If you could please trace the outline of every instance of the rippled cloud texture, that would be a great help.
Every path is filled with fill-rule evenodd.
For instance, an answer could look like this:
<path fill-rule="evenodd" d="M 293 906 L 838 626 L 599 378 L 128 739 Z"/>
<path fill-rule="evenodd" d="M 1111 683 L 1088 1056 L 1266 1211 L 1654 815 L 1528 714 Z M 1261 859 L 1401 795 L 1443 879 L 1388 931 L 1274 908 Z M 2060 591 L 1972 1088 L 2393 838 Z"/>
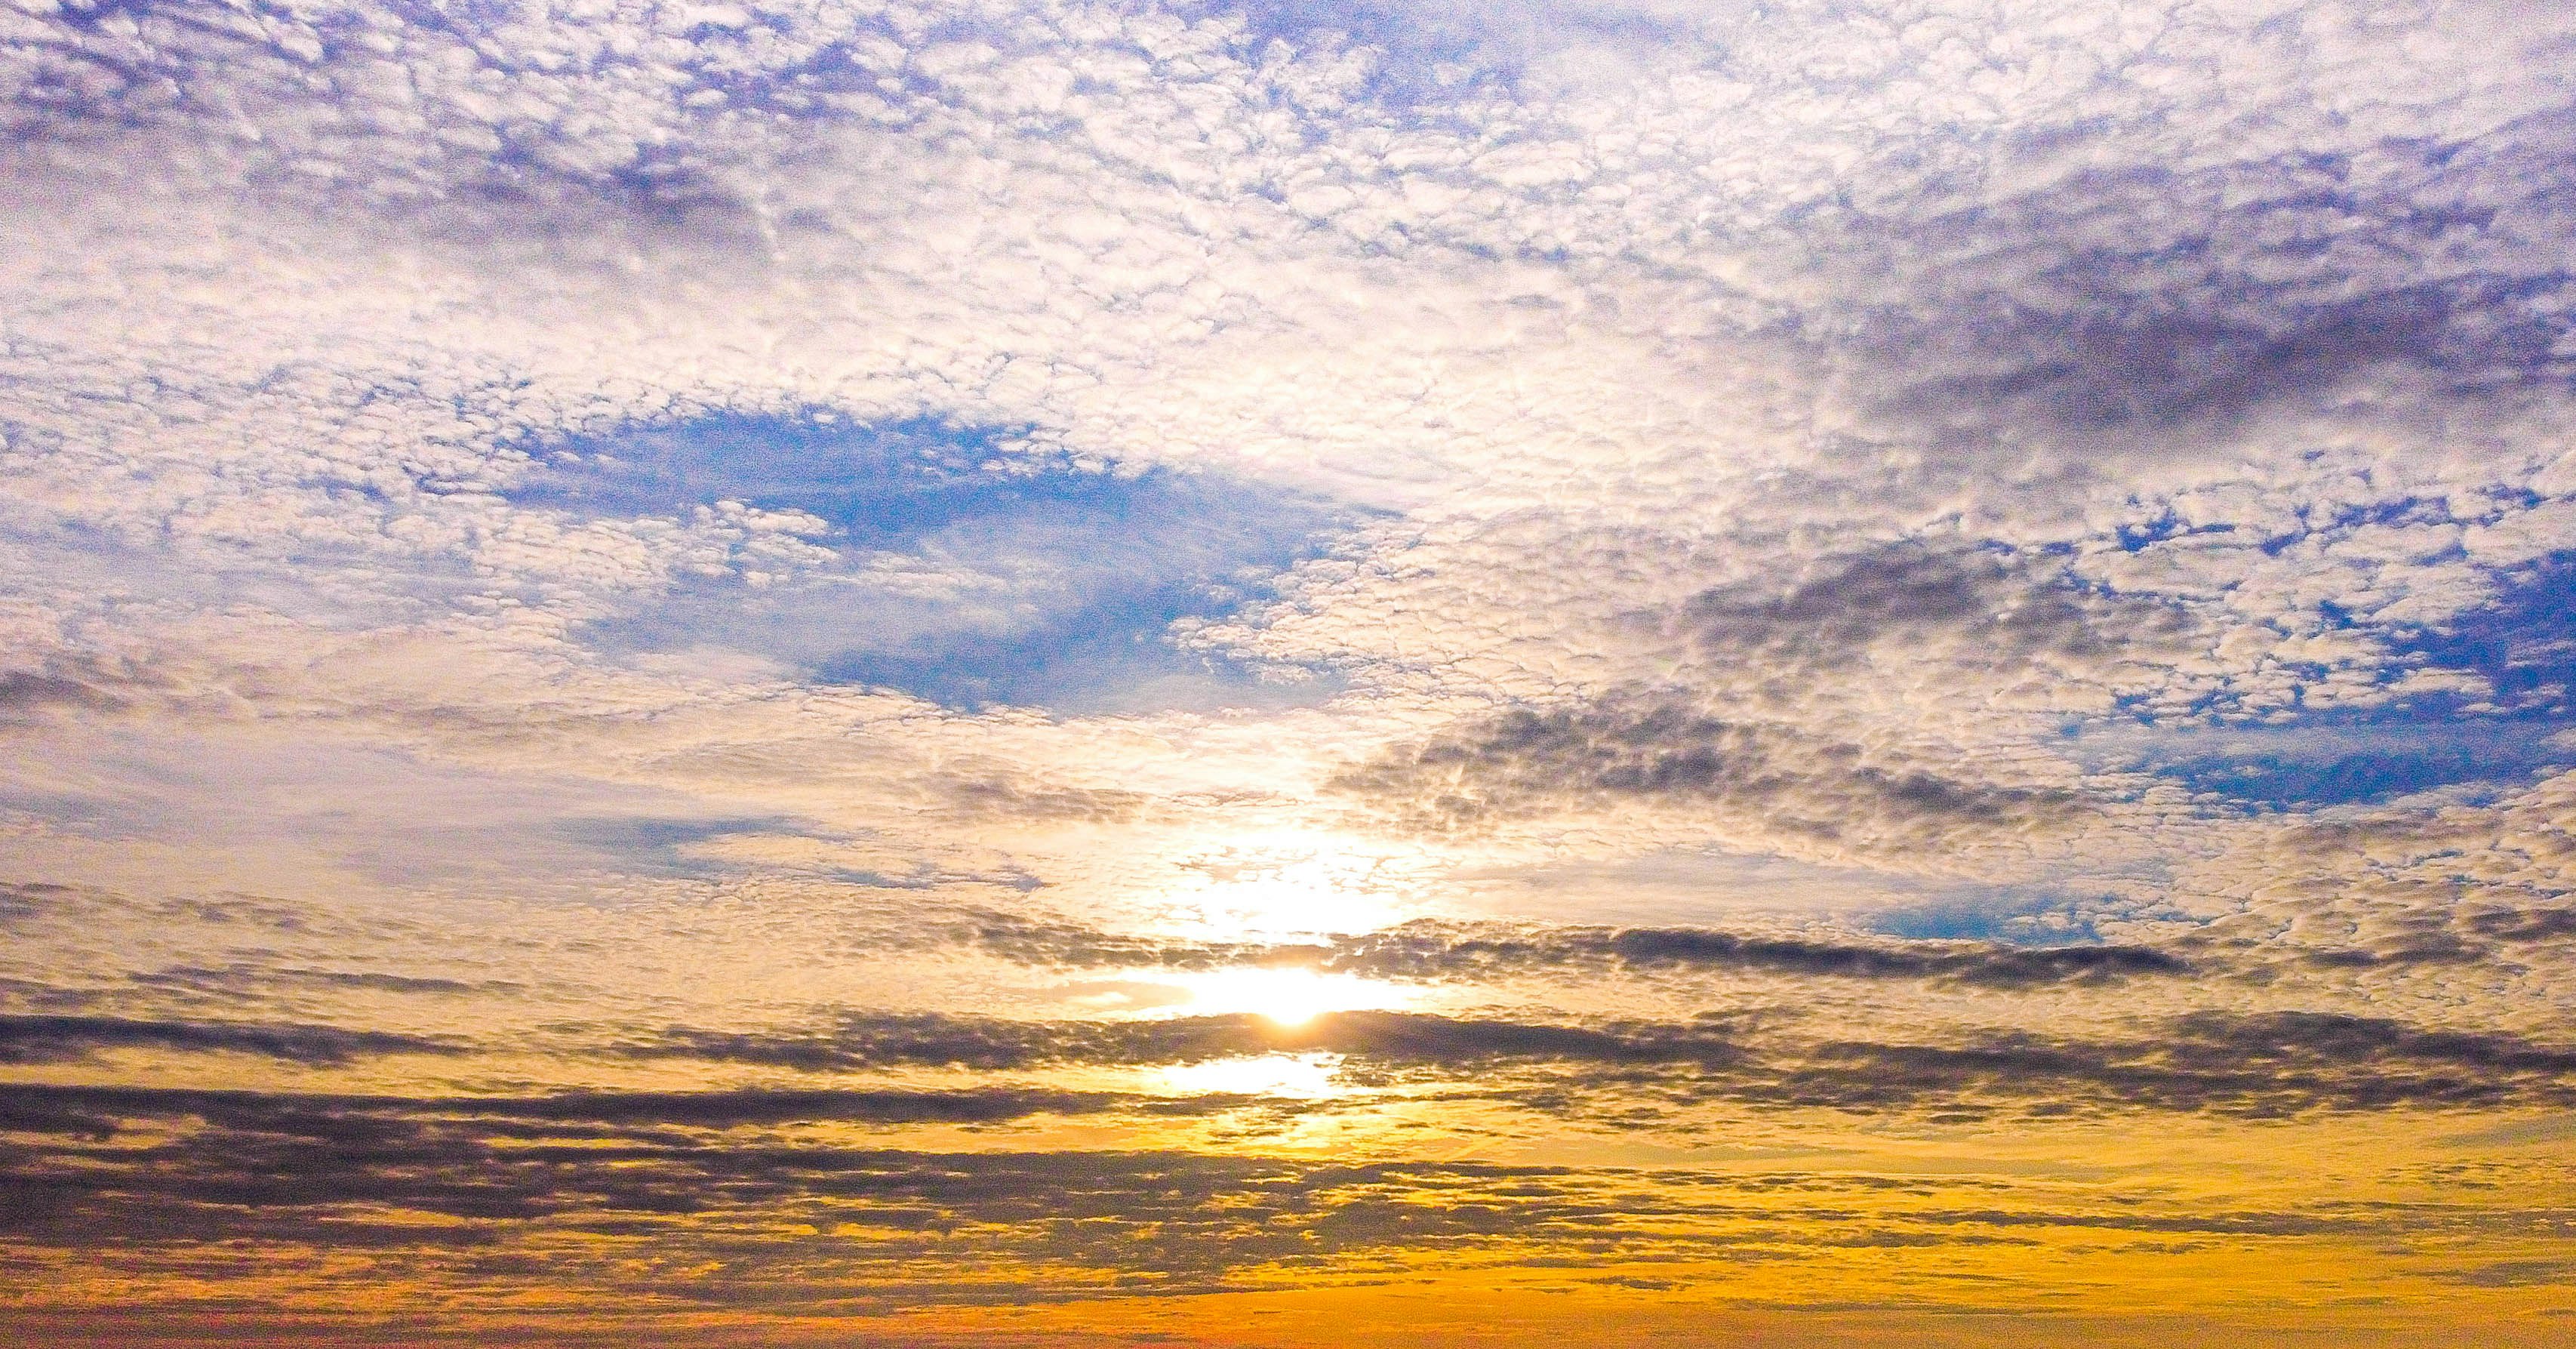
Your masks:
<path fill-rule="evenodd" d="M 0 1320 L 24 1344 L 305 1343 L 2561 1343 L 2576 1327 L 2576 114 L 2576 20 L 2540 3 L 1935 3 L 575 4 L 9 0 L 0 34 Z"/>

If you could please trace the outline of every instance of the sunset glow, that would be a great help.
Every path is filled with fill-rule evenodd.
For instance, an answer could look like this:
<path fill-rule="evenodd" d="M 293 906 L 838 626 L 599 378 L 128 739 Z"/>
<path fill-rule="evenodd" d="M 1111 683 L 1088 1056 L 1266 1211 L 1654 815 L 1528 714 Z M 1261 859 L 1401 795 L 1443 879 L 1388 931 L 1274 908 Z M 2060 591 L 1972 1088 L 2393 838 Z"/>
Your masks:
<path fill-rule="evenodd" d="M 2437 1349 L 2576 1345 L 2576 5 L 2340 0 L 9 0 L 0 28 L 0 1347 L 800 1349 L 1855 1347 Z"/>
<path fill-rule="evenodd" d="M 1282 1027 L 1302 1027 L 1322 1013 L 1403 1005 L 1408 1000 L 1392 986 L 1301 970 L 1248 968 L 1189 978 L 1188 985 L 1194 994 L 1188 1010 L 1207 1013 L 1250 1012 Z"/>

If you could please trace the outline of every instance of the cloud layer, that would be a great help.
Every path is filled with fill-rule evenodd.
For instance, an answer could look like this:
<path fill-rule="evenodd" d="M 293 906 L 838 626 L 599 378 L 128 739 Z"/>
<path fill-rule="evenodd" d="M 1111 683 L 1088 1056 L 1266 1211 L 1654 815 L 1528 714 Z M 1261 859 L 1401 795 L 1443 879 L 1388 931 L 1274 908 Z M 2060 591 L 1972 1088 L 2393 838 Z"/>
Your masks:
<path fill-rule="evenodd" d="M 113 1310 L 285 1308 L 336 1334 L 382 1304 L 469 1336 L 492 1307 L 551 1305 L 633 1339 L 844 1333 L 862 1313 L 896 1339 L 1235 1334 L 1176 1295 L 1349 1298 L 1315 1324 L 1412 1327 L 1410 1278 L 1510 1325 L 1701 1326 L 1715 1305 L 1870 1308 L 1894 1342 L 1931 1342 L 1930 1309 L 2187 1317 L 2219 1339 L 2263 1279 L 2358 1344 L 2360 1308 L 2547 1337 L 2558 1325 L 2576 935 L 2576 630 L 2574 22 L 2528 3 L 1789 4 L 753 3 L 598 7 L 46 2 L 0 13 L 0 1175 L 0 1253 L 29 1333 Z"/>

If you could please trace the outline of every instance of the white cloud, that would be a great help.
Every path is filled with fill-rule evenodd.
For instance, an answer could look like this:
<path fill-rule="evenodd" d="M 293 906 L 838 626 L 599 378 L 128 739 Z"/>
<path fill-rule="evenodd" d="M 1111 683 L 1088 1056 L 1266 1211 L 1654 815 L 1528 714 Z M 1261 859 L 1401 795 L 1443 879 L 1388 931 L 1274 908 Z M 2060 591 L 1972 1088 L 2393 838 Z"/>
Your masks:
<path fill-rule="evenodd" d="M 1963 791 L 2085 791 L 2096 804 L 2038 854 L 1892 830 L 1861 851 L 1890 869 L 2108 877 L 2269 836 L 2130 779 L 2092 781 L 2058 733 L 2088 719 L 2295 716 L 2484 690 L 2481 672 L 2396 662 L 2391 630 L 2446 622 L 2507 592 L 2506 569 L 2572 546 L 2566 311 L 2564 23 L 2519 7 L 2449 6 L 2394 20 L 2290 5 L 1546 8 L 1515 28 L 1449 9 L 1386 13 L 1331 40 L 1280 15 L 779 5 L 506 13 L 480 31 L 416 26 L 398 9 L 11 11 L 0 403 L 11 669 L 63 694 L 27 716 L 136 728 L 237 724 L 287 745 L 323 726 L 455 763 L 640 786 L 887 835 L 961 873 L 997 874 L 996 852 L 1104 908 L 1171 885 L 1211 831 L 1361 831 L 1335 777 L 1523 705 L 1582 721 L 1648 690 L 1797 747 L 1855 747 L 1881 779 L 1795 764 L 1801 811 L 1875 808 L 1827 788 L 1924 772 Z M 799 681 L 795 659 L 603 658 L 582 633 L 710 570 L 772 578 L 771 618 L 844 643 L 1011 615 L 1062 577 L 892 549 L 864 568 L 866 604 L 796 600 L 831 540 L 778 511 L 562 512 L 502 494 L 545 449 L 634 426 L 819 408 L 865 422 L 949 417 L 1097 464 L 1192 467 L 1392 512 L 1281 581 L 1282 598 L 1192 627 L 1194 649 L 1338 671 L 1352 691 L 1321 707 L 1084 718 L 961 714 Z M 1497 847 L 1594 860 L 1704 843 L 1849 861 L 1794 821 L 1691 799 L 1533 822 Z M 1873 609 L 1852 578 L 1906 550 L 1972 561 L 1935 614 L 1911 591 Z"/>

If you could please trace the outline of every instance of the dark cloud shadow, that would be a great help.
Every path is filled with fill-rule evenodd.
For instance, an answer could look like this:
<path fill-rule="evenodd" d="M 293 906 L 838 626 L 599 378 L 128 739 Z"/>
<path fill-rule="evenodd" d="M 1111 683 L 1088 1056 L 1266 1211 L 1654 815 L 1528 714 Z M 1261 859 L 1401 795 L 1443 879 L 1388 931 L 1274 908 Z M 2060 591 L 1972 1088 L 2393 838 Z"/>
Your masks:
<path fill-rule="evenodd" d="M 2576 273 L 2510 241 L 2521 231 L 2563 219 L 2576 152 L 2576 114 L 2550 109 L 2460 140 L 2426 137 L 2178 170 L 2159 165 L 2092 162 L 2011 199 L 1860 224 L 1850 245 L 1855 257 L 1909 257 L 1924 290 L 1893 303 L 1854 299 L 1877 317 L 1858 347 L 1890 412 L 1958 441 L 2068 436 L 2100 449 L 2154 447 L 2179 430 L 2206 437 L 2273 410 L 2324 408 L 2373 372 L 2403 371 L 2431 396 L 2487 397 L 2514 389 L 2562 388 L 2573 374 L 2565 296 Z M 2114 129 L 2096 127 L 2001 141 L 1992 152 L 1998 165 L 2088 162 L 2070 149 Z"/>
<path fill-rule="evenodd" d="M 465 1048 L 453 1041 L 381 1031 L 344 1029 L 331 1026 L 131 1019 L 107 1016 L 0 1014 L 0 1063 L 32 1064 L 77 1061 L 108 1049 L 139 1048 L 188 1053 L 223 1052 L 252 1054 L 309 1066 L 343 1066 L 360 1058 L 392 1054 L 461 1054 Z"/>
<path fill-rule="evenodd" d="M 1825 739 L 1789 724 L 1731 719 L 1708 714 L 1679 693 L 1636 689 L 1608 693 L 1573 707 L 1513 708 L 1415 744 L 1401 745 L 1332 778 L 1331 786 L 1403 827 L 1434 833 L 1471 832 L 1509 819 L 1610 810 L 1627 803 L 1654 801 L 1757 821 L 1765 830 L 1854 845 L 1919 848 L 1976 836 L 2066 827 L 2087 811 L 2085 799 L 2067 788 L 1975 782 L 1915 764 L 1878 758 L 1851 744 Z"/>
<path fill-rule="evenodd" d="M 1804 1040 L 1764 1034 L 1725 1018 L 1673 1022 L 1454 1017 L 1372 1010 L 1327 1014 L 1292 1027 L 1245 1015 L 1102 1021 L 1033 1021 L 920 1014 L 853 1014 L 835 1028 L 812 1032 L 727 1032 L 679 1028 L 621 1051 L 631 1056 L 755 1064 L 814 1072 L 853 1072 L 924 1066 L 991 1071 L 1175 1065 L 1276 1053 L 1336 1054 L 1348 1080 L 1438 1086 L 1596 1122 L 1654 1120 L 1658 1106 L 1707 1105 L 1960 1116 L 2158 1111 L 2254 1118 L 2401 1108 L 2460 1109 L 2576 1102 L 2576 1050 L 2504 1032 L 2426 1029 L 2388 1019 L 2319 1012 L 2190 1012 L 2147 1035 L 2094 1038 L 2022 1032 L 1971 1032 L 1925 1041 Z"/>
<path fill-rule="evenodd" d="M 1987 677 L 2008 676 L 2038 667 L 2097 664 L 2126 656 L 2154 658 L 2174 652 L 2188 632 L 2179 610 L 2150 600 L 2106 594 L 2071 577 L 2064 556 L 1906 539 L 1817 558 L 1792 577 L 1716 587 L 1651 620 L 1663 631 L 1680 638 L 1694 662 L 1738 674 L 1760 671 L 1782 686 L 1800 685 L 1820 672 L 1848 670 L 1877 648 L 1900 648 L 1911 661 L 1940 661 Z"/>
<path fill-rule="evenodd" d="M 1907 931 L 1901 914 L 1880 925 L 1889 936 L 1929 938 L 1904 942 L 1780 932 L 1735 932 L 1706 928 L 1468 924 L 1421 920 L 1375 931 L 1294 943 L 1212 942 L 1107 932 L 1080 924 L 989 910 L 969 910 L 953 921 L 926 923 L 913 937 L 938 945 L 963 947 L 1016 963 L 1057 968 L 1207 970 L 1227 968 L 1300 968 L 1379 979 L 1472 983 L 1524 976 L 1604 977 L 1623 973 L 1726 972 L 1787 977 L 1936 980 L 2003 989 L 2190 972 L 2190 962 L 2175 952 L 2134 944 L 2039 945 L 2023 942 L 1953 940 L 1964 931 Z M 1997 910 L 1978 909 L 1991 927 Z"/>
<path fill-rule="evenodd" d="M 2114 1202 L 2008 1206 L 1953 1178 L 1742 1172 L 1599 1170 L 1457 1161 L 1349 1160 L 1164 1150 L 922 1151 L 728 1122 L 713 1130 L 693 1111 L 577 1107 L 531 1113 L 501 1103 L 46 1086 L 0 1099 L 0 1239 L 12 1253 L 73 1251 L 104 1268 L 177 1274 L 220 1287 L 243 1277 L 357 1294 L 379 1307 L 388 1260 L 413 1284 L 496 1292 L 586 1288 L 661 1313 L 750 1304 L 859 1314 L 912 1303 L 1007 1303 L 1301 1285 L 1327 1270 L 1450 1253 L 1505 1252 L 1562 1267 L 1897 1244 L 2026 1240 L 2031 1229 L 2258 1235 L 2375 1231 L 2406 1216 Z M 1874 1221 L 1782 1221 L 1784 1200 L 1823 1218 L 1875 1214 Z"/>

